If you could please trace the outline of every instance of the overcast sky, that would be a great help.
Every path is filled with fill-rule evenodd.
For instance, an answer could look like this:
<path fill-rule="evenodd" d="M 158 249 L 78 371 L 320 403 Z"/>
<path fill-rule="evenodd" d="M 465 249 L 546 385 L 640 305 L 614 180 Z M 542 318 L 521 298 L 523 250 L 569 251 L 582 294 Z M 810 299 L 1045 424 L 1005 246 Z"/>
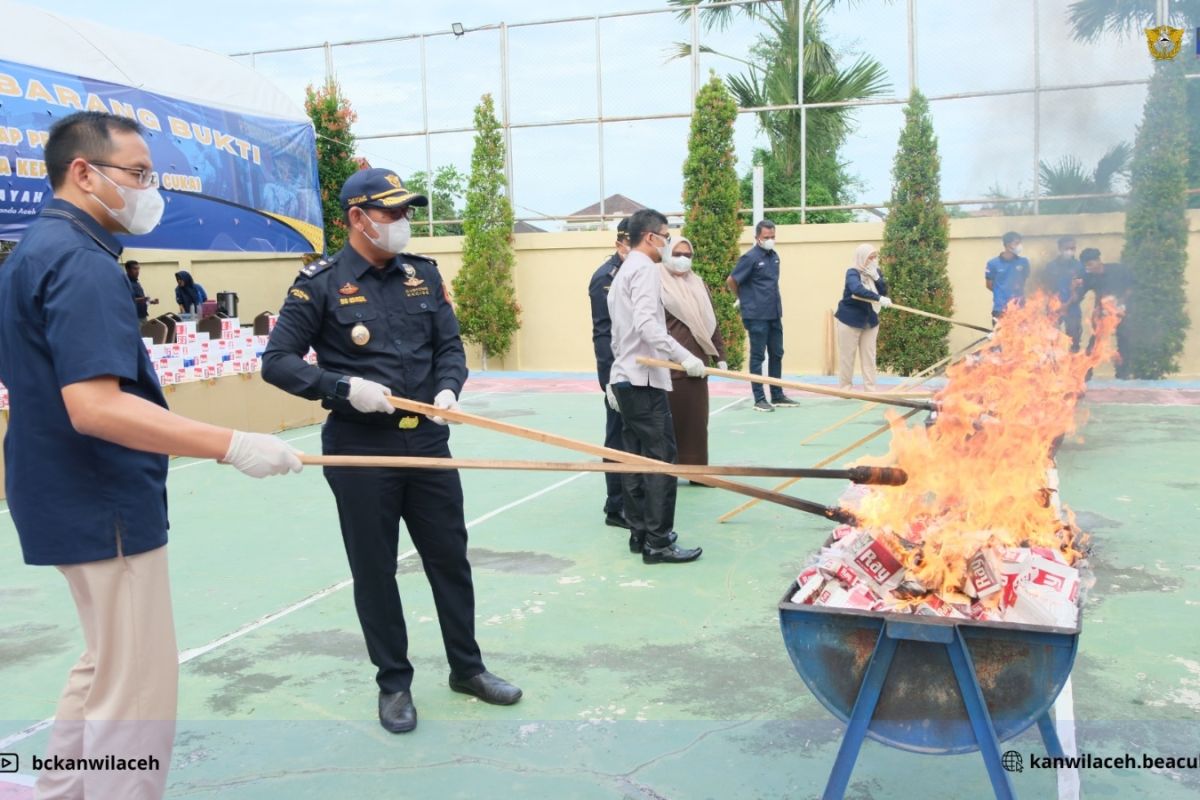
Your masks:
<path fill-rule="evenodd" d="M 207 0 L 203 3 L 151 3 L 145 0 L 38 0 L 41 8 L 224 53 L 446 31 L 454 21 L 470 27 L 657 8 L 654 0 L 537 0 L 520 4 L 484 0 L 432 3 L 355 3 L 326 0 Z M 1034 85 L 1034 0 L 917 0 L 917 83 L 929 95 L 1025 88 Z M 948 199 L 979 197 L 992 186 L 1030 190 L 1034 173 L 1034 104 L 1032 94 L 934 102 L 933 111 L 943 164 L 943 196 Z M 560 120 L 597 115 L 596 23 L 584 22 L 509 29 L 510 111 L 514 124 Z M 667 13 L 600 21 L 600 102 L 606 116 L 688 112 L 692 79 L 688 63 L 666 58 L 671 43 L 689 38 L 688 28 Z M 514 195 L 518 216 L 572 213 L 600 197 L 599 132 L 595 124 L 513 130 Z M 354 133 L 364 136 L 422 128 L 420 49 L 415 42 L 333 48 L 335 71 L 359 116 Z M 603 131 L 603 189 L 666 210 L 679 210 L 687 120 L 609 122 Z M 1091 164 L 1117 141 L 1132 140 L 1145 96 L 1142 85 L 1042 94 L 1040 156 L 1045 161 L 1072 154 Z M 459 38 L 440 36 L 426 39 L 429 127 L 468 127 L 481 93 L 500 95 L 500 39 L 496 31 L 477 31 Z M 1067 0 L 1038 0 L 1037 53 L 1042 86 L 1146 78 L 1152 66 L 1143 41 L 1106 39 L 1086 46 L 1070 40 L 1066 23 Z M 847 62 L 865 52 L 879 59 L 888 70 L 896 96 L 907 95 L 908 79 L 904 0 L 861 0 L 842 5 L 825 19 L 829 38 Z M 882 202 L 889 192 L 891 164 L 902 120 L 901 106 L 878 106 L 857 110 L 857 129 L 842 154 L 861 183 L 860 202 Z M 324 53 L 315 51 L 255 57 L 254 66 L 302 104 L 304 85 L 324 80 Z M 423 137 L 363 140 L 358 149 L 374 163 L 406 175 L 427 165 Z M 471 134 L 433 136 L 430 161 L 469 169 Z M 728 32 L 702 35 L 702 41 L 722 51 L 744 56 L 758 29 L 744 19 Z M 764 144 L 753 115 L 741 115 L 737 124 L 739 171 L 746 170 L 753 147 Z M 741 64 L 705 55 L 701 74 L 738 72 Z M 1186 58 L 1195 58 L 1189 29 Z"/>

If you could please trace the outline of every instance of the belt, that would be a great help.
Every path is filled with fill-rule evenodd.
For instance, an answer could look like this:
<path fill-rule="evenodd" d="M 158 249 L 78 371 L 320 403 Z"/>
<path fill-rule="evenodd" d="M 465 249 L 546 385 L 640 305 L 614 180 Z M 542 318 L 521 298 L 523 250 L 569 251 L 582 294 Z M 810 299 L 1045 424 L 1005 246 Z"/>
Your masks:
<path fill-rule="evenodd" d="M 394 414 L 360 414 L 352 415 L 336 411 L 330 413 L 329 420 L 341 423 L 349 423 L 393 430 L 414 430 L 423 423 L 431 423 L 428 419 L 422 416 Z"/>

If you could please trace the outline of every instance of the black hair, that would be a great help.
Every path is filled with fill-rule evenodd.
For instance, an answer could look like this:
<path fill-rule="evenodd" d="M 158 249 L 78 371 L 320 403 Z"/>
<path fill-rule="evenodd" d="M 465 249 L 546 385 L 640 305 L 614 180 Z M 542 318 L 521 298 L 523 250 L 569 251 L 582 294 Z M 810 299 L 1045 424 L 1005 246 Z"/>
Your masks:
<path fill-rule="evenodd" d="M 131 259 L 125 262 L 124 266 L 126 270 L 134 268 L 139 268 L 140 266 L 139 262 Z"/>
<path fill-rule="evenodd" d="M 755 227 L 755 238 L 758 239 L 762 234 L 763 230 L 773 230 L 777 227 L 772 220 L 764 218 L 757 223 Z"/>
<path fill-rule="evenodd" d="M 1057 243 L 1058 248 L 1062 249 L 1069 244 L 1074 244 L 1076 241 L 1076 237 L 1068 235 L 1066 236 L 1062 236 L 1058 238 Z"/>
<path fill-rule="evenodd" d="M 1022 240 L 1022 235 L 1014 231 L 1009 231 L 1004 234 L 1002 238 L 1003 244 L 1007 246 L 1013 242 L 1016 241 Z"/>
<path fill-rule="evenodd" d="M 1079 258 L 1081 262 L 1086 264 L 1087 262 L 1101 259 L 1101 252 L 1096 248 L 1086 248 L 1080 253 Z"/>
<path fill-rule="evenodd" d="M 62 186 L 69 166 L 77 158 L 96 160 L 107 158 L 114 150 L 111 134 L 115 131 L 144 135 L 144 129 L 136 120 L 104 112 L 80 111 L 58 120 L 50 129 L 44 152 L 44 158 L 52 188 L 56 190 Z"/>
<path fill-rule="evenodd" d="M 628 230 L 629 218 L 628 217 L 620 219 L 616 227 L 617 234 L 616 239 L 619 242 L 624 241 L 628 242 Z"/>
<path fill-rule="evenodd" d="M 639 245 L 647 233 L 653 233 L 657 234 L 661 226 L 668 224 L 667 218 L 657 210 L 647 208 L 639 210 L 629 217 L 627 229 L 631 245 L 635 247 Z"/>

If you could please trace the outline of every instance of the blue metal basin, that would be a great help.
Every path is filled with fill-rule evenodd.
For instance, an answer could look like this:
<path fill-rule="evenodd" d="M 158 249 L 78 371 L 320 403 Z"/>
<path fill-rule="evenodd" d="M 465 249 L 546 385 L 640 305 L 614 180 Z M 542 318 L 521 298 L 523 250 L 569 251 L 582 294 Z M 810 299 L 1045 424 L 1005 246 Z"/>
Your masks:
<path fill-rule="evenodd" d="M 979 750 L 946 645 L 958 632 L 964 640 L 999 743 L 1016 736 L 1044 717 L 1070 675 L 1078 647 L 1079 623 L 1075 629 L 1049 628 L 798 605 L 789 602 L 797 588 L 794 583 L 778 606 L 783 638 L 796 670 L 818 700 L 843 723 L 849 721 L 866 669 L 886 628 L 897 647 L 866 733 L 874 740 L 907 751 L 935 754 L 958 754 Z"/>

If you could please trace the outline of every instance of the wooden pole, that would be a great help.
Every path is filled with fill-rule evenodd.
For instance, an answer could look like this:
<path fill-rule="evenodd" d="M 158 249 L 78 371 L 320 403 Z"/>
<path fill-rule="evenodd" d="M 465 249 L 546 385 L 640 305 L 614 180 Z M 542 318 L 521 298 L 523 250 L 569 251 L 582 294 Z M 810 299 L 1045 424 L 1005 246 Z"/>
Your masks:
<path fill-rule="evenodd" d="M 898 310 L 964 327 L 987 333 L 991 333 L 993 329 L 991 328 L 964 322 L 940 315 L 914 308 L 906 306 L 893 302 L 890 307 Z M 853 296 L 853 299 L 859 300 L 865 302 L 877 302 L 858 296 Z"/>
<path fill-rule="evenodd" d="M 721 475 L 767 477 L 798 477 L 848 480 L 857 483 L 892 485 L 902 485 L 907 477 L 902 471 L 884 467 L 858 467 L 847 469 L 824 469 L 727 465 L 693 465 L 669 464 L 661 466 L 587 461 L 581 462 L 423 457 L 335 455 L 321 455 L 301 454 L 300 459 L 305 465 L 337 467 L 373 467 L 415 469 L 486 469 L 528 471 L 547 471 L 667 474 L 683 477 L 699 475 Z"/>
<path fill-rule="evenodd" d="M 459 410 L 439 409 L 430 404 L 390 395 L 387 400 L 397 408 L 416 414 L 439 417 L 449 421 L 469 424 L 486 429 L 601 457 L 615 462 L 666 467 L 674 466 L 657 460 L 561 436 L 475 415 Z M 818 515 L 834 521 L 853 523 L 854 517 L 844 510 L 781 494 L 753 486 L 706 475 L 690 476 L 694 482 L 724 489 Z"/>
<path fill-rule="evenodd" d="M 935 411 L 935 407 L 931 402 L 900 397 L 884 393 L 869 393 L 839 390 L 823 386 L 781 380 L 747 373 L 708 368 L 706 375 L 742 380 L 842 398 L 860 400 L 923 410 Z M 683 367 L 679 364 L 664 360 L 638 357 L 637 362 L 643 365 L 683 371 Z"/>

